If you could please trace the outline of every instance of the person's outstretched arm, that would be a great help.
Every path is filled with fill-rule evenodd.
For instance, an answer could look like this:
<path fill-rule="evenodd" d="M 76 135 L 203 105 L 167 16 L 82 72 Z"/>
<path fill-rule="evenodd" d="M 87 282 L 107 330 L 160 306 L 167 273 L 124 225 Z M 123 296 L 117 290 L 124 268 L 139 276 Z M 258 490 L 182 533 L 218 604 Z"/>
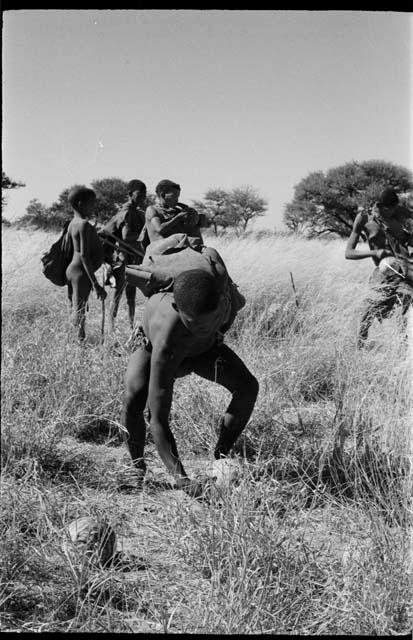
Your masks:
<path fill-rule="evenodd" d="M 173 393 L 174 375 L 177 369 L 176 356 L 173 350 L 165 341 L 153 347 L 151 358 L 151 364 L 147 406 L 150 413 L 150 427 L 159 455 L 170 473 L 175 478 L 178 488 L 186 484 L 188 477 L 180 460 L 175 440 L 169 425 L 169 417 Z"/>
<path fill-rule="evenodd" d="M 345 259 L 356 260 L 367 258 L 375 258 L 380 261 L 383 257 L 391 255 L 391 253 L 384 249 L 379 249 L 357 250 L 356 247 L 360 239 L 364 227 L 365 221 L 363 214 L 359 213 L 355 218 L 352 230 L 346 246 L 345 255 Z"/>

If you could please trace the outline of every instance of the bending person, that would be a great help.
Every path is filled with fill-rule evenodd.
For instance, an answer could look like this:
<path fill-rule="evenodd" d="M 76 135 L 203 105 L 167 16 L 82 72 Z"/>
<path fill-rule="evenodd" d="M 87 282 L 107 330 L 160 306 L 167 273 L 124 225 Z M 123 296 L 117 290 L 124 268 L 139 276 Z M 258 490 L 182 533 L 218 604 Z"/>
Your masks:
<path fill-rule="evenodd" d="M 256 401 L 258 390 L 258 382 L 238 356 L 222 342 L 220 331 L 229 316 L 228 294 L 224 293 L 218 279 L 201 270 L 193 269 L 176 276 L 172 292 L 163 292 L 152 295 L 146 303 L 143 316 L 143 343 L 130 357 L 125 378 L 126 386 L 123 414 L 123 420 L 129 434 L 128 443 L 129 451 L 138 474 L 143 479 L 146 469 L 144 454 L 146 427 L 143 411 L 148 406 L 150 418 L 150 428 L 159 454 L 166 467 L 175 480 L 177 488 L 183 489 L 193 497 L 200 497 L 205 489 L 201 483 L 191 482 L 180 460 L 175 440 L 169 424 L 169 419 L 175 379 L 194 373 L 206 379 L 220 384 L 231 392 L 232 398 L 221 421 L 219 435 L 213 452 L 216 459 L 227 455 L 248 422 Z"/>

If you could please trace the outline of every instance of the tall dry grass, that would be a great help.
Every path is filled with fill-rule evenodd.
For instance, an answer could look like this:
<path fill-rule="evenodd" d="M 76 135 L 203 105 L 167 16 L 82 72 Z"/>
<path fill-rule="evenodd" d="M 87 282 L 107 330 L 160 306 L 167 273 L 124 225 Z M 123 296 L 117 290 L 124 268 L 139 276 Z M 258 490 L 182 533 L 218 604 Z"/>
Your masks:
<path fill-rule="evenodd" d="M 220 633 L 354 634 L 400 634 L 411 627 L 410 568 L 410 472 L 412 405 L 411 360 L 398 313 L 372 328 L 369 348 L 361 352 L 355 346 L 359 307 L 367 290 L 369 261 L 345 262 L 343 242 L 304 241 L 296 238 L 240 239 L 211 238 L 248 301 L 226 339 L 260 380 L 260 392 L 256 407 L 237 449 L 246 462 L 239 485 L 213 496 L 209 508 L 147 488 L 141 496 L 121 492 L 130 467 L 119 423 L 123 389 L 123 377 L 128 357 L 126 308 L 122 302 L 116 337 L 120 345 L 115 350 L 110 340 L 100 345 L 101 304 L 91 297 L 86 348 L 75 345 L 64 290 L 52 286 L 41 274 L 39 256 L 54 238 L 50 233 L 3 230 L 2 449 L 2 620 L 5 629 L 52 631 L 162 631 Z M 126 574 L 115 567 L 92 572 L 71 566 L 59 547 L 63 529 L 71 518 L 89 513 L 106 517 L 118 531 L 135 540 L 138 548 L 146 557 L 147 569 Z M 227 392 L 193 376 L 177 381 L 171 421 L 184 462 L 191 470 L 203 469 L 212 455 L 219 418 L 228 400 Z M 157 473 L 159 461 L 148 436 L 149 469 Z"/>

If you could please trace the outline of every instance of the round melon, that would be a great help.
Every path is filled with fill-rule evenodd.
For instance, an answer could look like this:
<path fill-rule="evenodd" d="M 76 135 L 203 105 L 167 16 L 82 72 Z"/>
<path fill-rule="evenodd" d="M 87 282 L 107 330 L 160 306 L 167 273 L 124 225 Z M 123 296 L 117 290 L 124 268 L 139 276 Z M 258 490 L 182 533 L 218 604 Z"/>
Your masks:
<path fill-rule="evenodd" d="M 92 562 L 107 567 L 112 561 L 115 553 L 116 543 L 116 534 L 112 527 L 104 520 L 98 520 L 89 516 L 85 516 L 76 519 L 71 522 L 66 529 L 66 537 L 63 546 L 65 552 L 73 556 L 73 552 Z"/>

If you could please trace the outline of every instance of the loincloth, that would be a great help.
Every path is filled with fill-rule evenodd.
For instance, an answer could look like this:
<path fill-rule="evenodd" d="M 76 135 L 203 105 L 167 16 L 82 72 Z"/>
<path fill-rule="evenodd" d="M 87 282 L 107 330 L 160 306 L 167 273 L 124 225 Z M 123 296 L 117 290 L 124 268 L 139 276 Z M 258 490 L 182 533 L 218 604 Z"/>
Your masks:
<path fill-rule="evenodd" d="M 384 275 L 377 266 L 369 277 L 369 283 L 371 290 L 368 295 L 368 301 L 372 303 L 385 306 L 394 304 L 397 301 L 408 300 L 413 301 L 413 287 L 404 279 L 396 274 L 392 275 Z"/>

